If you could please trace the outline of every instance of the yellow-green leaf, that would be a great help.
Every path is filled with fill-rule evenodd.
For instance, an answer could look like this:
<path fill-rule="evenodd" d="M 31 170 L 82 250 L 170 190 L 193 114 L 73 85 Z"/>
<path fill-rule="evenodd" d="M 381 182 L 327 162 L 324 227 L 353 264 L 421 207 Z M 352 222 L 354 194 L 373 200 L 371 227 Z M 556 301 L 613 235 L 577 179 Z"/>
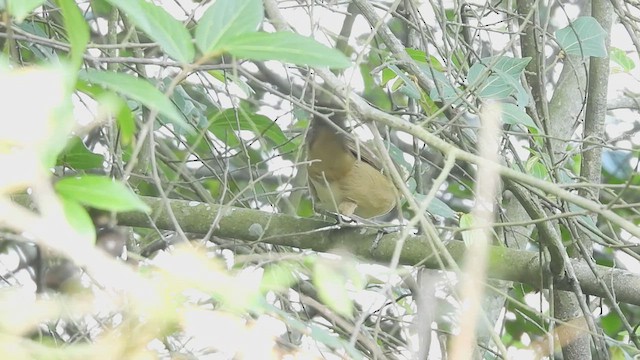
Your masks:
<path fill-rule="evenodd" d="M 120 212 L 129 211 L 140 211 L 149 212 L 150 208 L 134 193 L 130 190 L 122 183 L 114 180 L 107 177 L 94 175 L 83 175 L 83 176 L 63 178 L 55 184 L 55 188 L 58 193 L 67 199 L 76 201 L 84 205 L 103 210 Z"/>

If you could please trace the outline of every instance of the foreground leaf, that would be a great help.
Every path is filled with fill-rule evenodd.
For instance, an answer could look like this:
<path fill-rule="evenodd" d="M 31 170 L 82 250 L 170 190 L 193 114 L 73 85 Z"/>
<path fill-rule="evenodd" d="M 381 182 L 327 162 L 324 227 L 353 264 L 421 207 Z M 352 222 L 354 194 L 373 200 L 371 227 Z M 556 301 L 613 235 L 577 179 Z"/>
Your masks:
<path fill-rule="evenodd" d="M 263 9 L 262 0 L 217 0 L 214 4 L 209 7 L 200 20 L 196 29 L 195 36 L 196 43 L 199 49 L 205 54 L 214 52 L 225 44 L 225 40 L 239 35 L 256 31 L 263 19 Z"/>
<path fill-rule="evenodd" d="M 63 15 L 65 29 L 71 46 L 70 57 L 74 68 L 78 70 L 81 66 L 83 61 L 83 56 L 90 38 L 89 28 L 87 23 L 74 0 L 57 0 Z"/>
<path fill-rule="evenodd" d="M 94 175 L 83 175 L 85 176 L 63 178 L 55 184 L 55 188 L 58 193 L 68 199 L 76 201 L 81 204 L 103 210 L 120 212 L 129 211 L 138 211 L 149 212 L 150 208 L 122 183 L 113 180 L 107 177 Z"/>
<path fill-rule="evenodd" d="M 102 168 L 104 160 L 105 162 L 104 156 L 91 152 L 85 145 L 79 137 L 75 136 L 70 139 L 66 149 L 59 157 L 58 160 L 57 165 L 64 165 L 76 170 L 82 170 Z"/>
<path fill-rule="evenodd" d="M 34 9 L 44 4 L 45 0 L 9 0 L 7 6 L 8 13 L 14 17 L 15 21 L 19 23 L 23 21 Z"/>
<path fill-rule="evenodd" d="M 230 39 L 224 46 L 223 50 L 237 57 L 255 60 L 274 60 L 292 63 L 297 65 L 320 66 L 325 66 L 331 68 L 345 68 L 351 65 L 350 60 L 338 50 L 330 48 L 310 38 L 297 34 L 289 32 L 278 32 L 274 33 L 256 32 L 257 33 L 246 34 Z"/>
<path fill-rule="evenodd" d="M 91 218 L 87 211 L 76 201 L 65 196 L 60 198 L 66 218 L 70 226 L 84 239 L 91 244 L 95 244 L 96 238 L 96 232 L 95 227 Z"/>
<path fill-rule="evenodd" d="M 141 103 L 148 108 L 157 110 L 161 114 L 165 116 L 175 124 L 185 129 L 189 128 L 181 114 L 165 95 L 145 80 L 122 73 L 118 73 L 105 71 L 89 70 L 80 73 L 80 78 L 87 81 L 117 92 Z"/>
<path fill-rule="evenodd" d="M 318 295 L 322 302 L 341 315 L 346 317 L 351 318 L 353 314 L 353 303 L 349 295 L 345 286 L 346 280 L 344 275 L 334 266 L 327 261 L 319 260 L 314 262 L 313 273 L 313 281 L 314 285 L 318 291 Z"/>
<path fill-rule="evenodd" d="M 117 7 L 124 12 L 136 27 L 143 31 L 161 47 L 169 56 L 178 61 L 184 63 L 191 63 L 195 55 L 195 51 L 190 34 L 181 22 L 174 18 L 162 8 L 144 0 L 107 0 L 108 2 Z"/>

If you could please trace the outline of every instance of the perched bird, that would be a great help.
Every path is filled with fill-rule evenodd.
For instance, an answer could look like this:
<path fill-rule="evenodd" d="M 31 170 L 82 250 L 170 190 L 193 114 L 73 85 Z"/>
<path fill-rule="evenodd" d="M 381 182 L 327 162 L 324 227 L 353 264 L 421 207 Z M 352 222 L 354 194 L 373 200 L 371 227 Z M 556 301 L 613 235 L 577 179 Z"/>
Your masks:
<path fill-rule="evenodd" d="M 336 110 L 325 116 L 314 116 L 305 141 L 307 148 L 307 157 L 310 162 L 307 167 L 309 188 L 316 206 L 322 209 L 349 217 L 355 216 L 367 219 L 385 215 L 393 209 L 396 203 L 397 190 L 390 178 L 383 173 L 381 164 L 373 153 L 362 142 L 358 142 L 349 134 L 344 131 L 346 116 L 345 111 Z"/>

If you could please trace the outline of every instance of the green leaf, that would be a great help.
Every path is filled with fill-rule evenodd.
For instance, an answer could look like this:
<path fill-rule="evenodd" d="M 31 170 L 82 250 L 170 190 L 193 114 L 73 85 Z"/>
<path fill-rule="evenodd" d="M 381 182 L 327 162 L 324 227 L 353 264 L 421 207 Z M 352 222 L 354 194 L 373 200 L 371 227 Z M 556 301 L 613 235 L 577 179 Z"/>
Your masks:
<path fill-rule="evenodd" d="M 397 78 L 397 77 L 392 70 L 389 67 L 382 69 L 381 85 L 384 86 L 391 80 Z"/>
<path fill-rule="evenodd" d="M 296 265 L 290 262 L 279 262 L 265 267 L 261 283 L 260 288 L 263 293 L 269 291 L 284 292 L 297 282 L 297 278 L 294 274 L 299 269 Z"/>
<path fill-rule="evenodd" d="M 122 183 L 107 177 L 94 175 L 83 175 L 85 176 L 63 178 L 55 184 L 55 188 L 58 193 L 67 199 L 74 200 L 84 205 L 93 207 L 97 209 L 120 212 L 129 211 L 138 211 L 149 212 L 150 208 Z"/>
<path fill-rule="evenodd" d="M 216 70 L 212 70 L 207 72 L 209 74 L 213 77 L 221 82 L 228 83 L 229 81 L 234 85 L 238 87 L 244 94 L 243 98 L 248 97 L 255 95 L 255 90 L 244 80 L 240 77 L 228 71 Z"/>
<path fill-rule="evenodd" d="M 431 55 L 427 58 L 427 56 L 424 51 L 411 48 L 405 48 L 405 50 L 412 59 L 422 63 L 427 63 L 429 66 L 438 71 L 443 72 L 446 70 L 445 68 L 435 56 Z"/>
<path fill-rule="evenodd" d="M 442 73 L 434 69 L 429 69 L 427 66 L 422 69 L 424 74 L 433 80 L 435 84 L 434 88 L 430 92 L 429 97 L 435 101 L 450 102 L 454 104 L 461 104 L 461 99 L 464 95 L 460 90 L 453 86 L 451 84 L 446 76 Z"/>
<path fill-rule="evenodd" d="M 314 285 L 318 291 L 318 295 L 322 302 L 339 314 L 348 318 L 352 318 L 353 307 L 353 303 L 347 291 L 345 284 L 346 280 L 342 273 L 334 266 L 327 261 L 320 259 L 314 262 L 313 273 L 313 281 Z"/>
<path fill-rule="evenodd" d="M 98 102 L 100 110 L 105 110 L 115 114 L 116 120 L 121 132 L 120 137 L 123 145 L 127 145 L 131 143 L 135 130 L 135 121 L 131 110 L 127 104 L 126 101 L 110 90 L 106 90 L 98 86 L 92 86 L 85 81 L 79 80 L 76 84 L 76 89 L 85 93 Z"/>
<path fill-rule="evenodd" d="M 518 79 L 523 72 L 526 67 L 531 60 L 531 57 L 519 58 L 514 58 L 506 56 L 499 56 L 497 57 L 489 57 L 481 59 L 481 63 L 488 65 L 494 63 L 491 69 L 495 71 L 501 71 L 507 74 L 516 79 Z"/>
<path fill-rule="evenodd" d="M 258 32 L 245 34 L 226 40 L 223 50 L 236 57 L 257 60 L 274 60 L 292 63 L 297 65 L 320 66 L 325 66 L 331 68 L 348 68 L 351 64 L 350 60 L 338 50 L 323 45 L 311 38 L 289 32 L 279 32 L 273 33 Z"/>
<path fill-rule="evenodd" d="M 232 147 L 234 147 L 239 143 L 235 133 L 230 133 L 229 130 L 237 131 L 242 130 L 251 131 L 257 136 L 265 137 L 273 142 L 279 149 L 283 153 L 294 151 L 298 148 L 294 143 L 290 141 L 275 122 L 263 115 L 252 113 L 247 109 L 239 108 L 241 109 L 227 109 L 214 115 L 210 118 L 211 122 L 208 129 L 217 137 Z"/>
<path fill-rule="evenodd" d="M 610 57 L 611 61 L 621 66 L 623 72 L 629 72 L 635 68 L 635 64 L 633 60 L 628 56 L 626 52 L 618 48 L 611 47 L 610 52 Z"/>
<path fill-rule="evenodd" d="M 21 41 L 20 43 L 21 49 L 20 53 L 22 61 L 27 62 L 51 63 L 52 59 L 56 59 L 60 57 L 58 52 L 52 48 L 44 47 L 34 43 Z M 27 21 L 17 25 L 20 29 L 31 34 L 47 38 L 50 36 L 50 32 L 43 30 L 44 26 L 40 22 L 32 21 Z"/>
<path fill-rule="evenodd" d="M 147 81 L 139 78 L 122 73 L 92 70 L 87 70 L 80 73 L 80 78 L 87 81 L 117 92 L 141 103 L 148 108 L 157 110 L 161 114 L 168 118 L 172 123 L 188 131 L 192 130 L 187 124 L 180 113 L 167 97 Z"/>
<path fill-rule="evenodd" d="M 411 173 L 413 169 L 413 165 L 406 160 L 404 156 L 405 153 L 396 145 L 390 142 L 385 142 L 385 146 L 388 147 L 388 152 L 394 164 L 399 171 L 401 176 L 406 179 Z M 415 183 L 414 188 L 415 190 Z"/>
<path fill-rule="evenodd" d="M 456 212 L 450 208 L 447 204 L 438 198 L 434 197 L 427 206 L 427 210 L 429 213 L 449 219 L 456 219 Z M 427 195 L 416 192 L 417 185 L 416 181 L 413 177 L 407 180 L 407 186 L 412 193 L 415 200 L 419 203 L 425 201 Z"/>
<path fill-rule="evenodd" d="M 503 103 L 501 104 L 502 119 L 505 124 L 518 125 L 523 125 L 530 128 L 538 129 L 532 118 L 527 114 L 523 108 L 519 107 L 514 104 L 508 103 Z"/>
<path fill-rule="evenodd" d="M 428 212 L 434 215 L 437 215 L 447 219 L 456 219 L 456 213 L 448 205 L 438 198 L 434 197 L 429 204 L 427 208 Z"/>
<path fill-rule="evenodd" d="M 525 168 L 528 174 L 532 175 L 540 179 L 547 180 L 549 175 L 547 169 L 537 156 L 532 156 L 526 161 Z"/>
<path fill-rule="evenodd" d="M 483 63 L 475 63 L 470 69 L 468 75 L 468 85 L 477 87 L 475 93 L 479 98 L 486 99 L 504 99 L 510 96 L 514 92 L 514 88 L 508 83 L 507 79 L 500 76 L 496 73 L 486 70 L 487 68 Z"/>
<path fill-rule="evenodd" d="M 73 68 L 78 69 L 80 68 L 83 62 L 83 56 L 90 38 L 89 28 L 85 19 L 79 9 L 74 0 L 58 0 L 58 4 L 62 12 L 64 22 L 64 26 L 71 46 L 70 57 Z"/>
<path fill-rule="evenodd" d="M 477 88 L 476 94 L 479 98 L 486 99 L 504 99 L 514 94 L 517 100 L 519 106 L 525 106 L 529 104 L 530 98 L 520 81 L 520 77 L 526 66 L 532 58 L 517 59 L 505 56 L 498 57 L 488 57 L 482 59 L 471 67 L 468 74 L 468 84 Z"/>
<path fill-rule="evenodd" d="M 586 16 L 577 19 L 568 26 L 555 32 L 556 38 L 558 43 L 562 48 L 566 54 L 584 57 L 594 56 L 595 57 L 607 57 L 607 51 L 605 43 L 606 36 L 606 32 L 594 17 Z"/>
<path fill-rule="evenodd" d="M 623 325 L 621 320 L 619 316 L 617 316 L 614 312 L 610 312 L 610 313 L 604 316 L 600 317 L 599 321 L 605 333 L 611 336 L 615 336 L 618 332 L 623 329 Z"/>
<path fill-rule="evenodd" d="M 108 2 L 117 7 L 126 14 L 133 24 L 148 35 L 152 39 L 172 58 L 182 63 L 191 63 L 195 55 L 195 51 L 190 34 L 181 22 L 174 18 L 162 8 L 144 0 L 108 0 Z"/>
<path fill-rule="evenodd" d="M 104 98 L 100 98 L 97 100 L 103 104 L 107 103 L 111 104 L 115 110 L 116 121 L 121 132 L 122 145 L 127 145 L 131 144 L 134 137 L 135 129 L 135 120 L 130 109 L 125 101 L 111 93 L 106 93 Z"/>
<path fill-rule="evenodd" d="M 18 23 L 22 22 L 34 9 L 44 4 L 45 0 L 8 0 L 8 5 L 7 9 L 9 14 L 13 16 L 14 20 Z"/>
<path fill-rule="evenodd" d="M 66 150 L 58 157 L 57 165 L 63 165 L 76 170 L 82 170 L 102 168 L 105 160 L 102 155 L 96 154 L 87 149 L 82 140 L 79 137 L 75 136 L 69 140 Z"/>
<path fill-rule="evenodd" d="M 96 229 L 90 216 L 86 210 L 76 201 L 63 196 L 60 197 L 65 216 L 70 226 L 84 239 L 91 244 L 95 244 L 96 238 Z"/>
<path fill-rule="evenodd" d="M 210 6 L 199 21 L 195 33 L 195 40 L 198 47 L 205 55 L 212 53 L 224 46 L 225 40 L 246 33 L 255 32 L 263 20 L 263 7 L 262 0 L 217 0 L 214 4 Z"/>
<path fill-rule="evenodd" d="M 107 17 L 110 13 L 112 10 L 112 6 L 106 1 L 108 0 L 90 0 L 90 4 L 91 8 L 92 9 L 94 14 L 100 17 Z"/>
<path fill-rule="evenodd" d="M 401 70 L 395 65 L 390 65 L 389 68 L 403 81 L 403 86 L 398 90 L 407 96 L 418 101 L 421 97 L 421 92 L 411 79 Z"/>
<path fill-rule="evenodd" d="M 472 214 L 463 214 L 460 218 L 460 228 L 463 230 L 461 234 L 466 245 L 468 247 L 480 237 L 482 237 L 482 230 L 478 228 L 475 219 Z"/>

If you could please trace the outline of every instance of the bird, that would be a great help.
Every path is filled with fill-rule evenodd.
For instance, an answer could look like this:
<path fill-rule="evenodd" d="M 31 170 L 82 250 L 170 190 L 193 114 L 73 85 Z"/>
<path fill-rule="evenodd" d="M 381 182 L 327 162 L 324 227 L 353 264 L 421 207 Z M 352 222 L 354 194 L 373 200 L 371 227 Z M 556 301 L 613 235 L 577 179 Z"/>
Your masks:
<path fill-rule="evenodd" d="M 343 215 L 352 219 L 356 217 L 367 219 L 379 217 L 388 213 L 395 207 L 398 192 L 393 182 L 383 171 L 382 165 L 378 159 L 365 143 L 357 141 L 353 136 L 345 131 L 346 112 L 342 110 L 331 110 L 328 114 L 325 109 L 320 111 L 311 118 L 310 128 L 305 139 L 308 163 L 307 168 L 308 184 L 315 206 L 323 210 Z"/>

